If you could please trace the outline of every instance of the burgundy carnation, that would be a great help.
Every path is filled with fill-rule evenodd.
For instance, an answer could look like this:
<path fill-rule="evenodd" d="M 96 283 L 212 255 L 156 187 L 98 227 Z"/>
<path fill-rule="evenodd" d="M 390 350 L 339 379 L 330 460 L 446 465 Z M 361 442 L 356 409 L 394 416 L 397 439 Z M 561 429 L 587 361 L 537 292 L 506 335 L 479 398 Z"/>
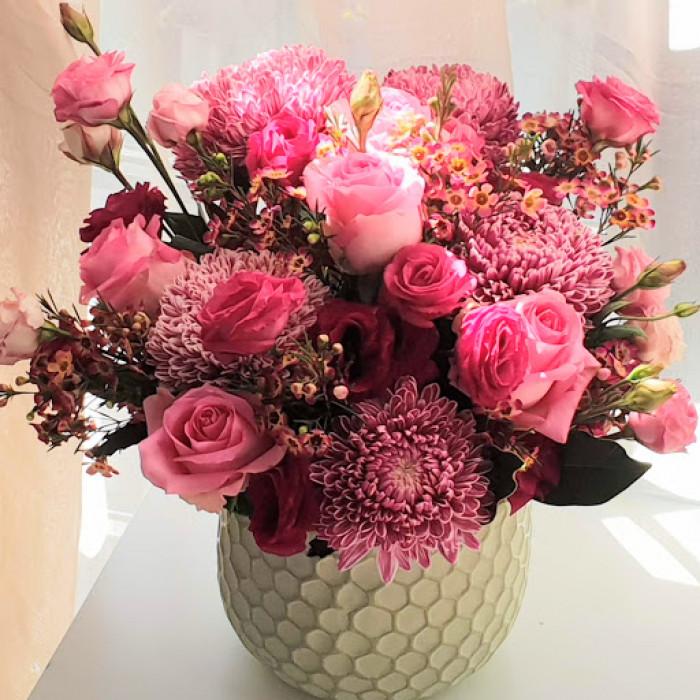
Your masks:
<path fill-rule="evenodd" d="M 352 397 L 356 400 L 378 396 L 401 376 L 412 375 L 421 386 L 437 377 L 437 368 L 431 358 L 438 346 L 439 335 L 435 327 L 421 328 L 412 325 L 392 315 L 383 308 L 334 299 L 319 310 L 316 331 L 329 335 L 330 341 L 342 343 L 346 357 L 350 362 L 350 389 Z"/>
<path fill-rule="evenodd" d="M 309 478 L 310 464 L 307 458 L 289 455 L 274 469 L 252 477 L 247 493 L 253 507 L 250 528 L 256 542 L 262 551 L 280 556 L 289 556 L 303 552 L 306 547 L 308 533 L 315 525 L 319 516 L 320 494 Z"/>
<path fill-rule="evenodd" d="M 126 226 L 132 223 L 138 214 L 142 214 L 147 222 L 155 215 L 162 218 L 165 213 L 165 198 L 162 192 L 148 183 L 139 183 L 132 191 L 127 190 L 111 194 L 106 201 L 105 207 L 93 210 L 84 222 L 84 226 L 79 231 L 81 240 L 87 243 L 91 242 L 106 228 L 115 220 L 121 218 Z"/>

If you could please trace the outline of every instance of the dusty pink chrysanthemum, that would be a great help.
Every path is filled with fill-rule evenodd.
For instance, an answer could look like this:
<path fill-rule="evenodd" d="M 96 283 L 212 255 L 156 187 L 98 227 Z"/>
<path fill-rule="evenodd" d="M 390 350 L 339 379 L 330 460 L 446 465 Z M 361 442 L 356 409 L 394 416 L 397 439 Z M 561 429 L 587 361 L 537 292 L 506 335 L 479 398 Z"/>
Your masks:
<path fill-rule="evenodd" d="M 490 74 L 480 73 L 463 64 L 441 66 L 418 66 L 400 70 L 391 70 L 383 83 L 388 86 L 404 90 L 416 96 L 425 104 L 438 93 L 441 83 L 441 72 L 446 69 L 452 71 L 457 75 L 451 96 L 455 108 L 449 121 L 456 120 L 474 127 L 485 140 L 488 152 L 493 158 L 499 154 L 501 147 L 514 140 L 519 132 L 517 110 L 518 106 L 510 93 L 508 86 Z"/>
<path fill-rule="evenodd" d="M 399 567 L 408 570 L 414 561 L 427 568 L 432 552 L 440 551 L 447 560 L 454 563 L 463 544 L 478 549 L 476 534 L 487 520 L 487 507 L 491 500 L 486 473 L 488 464 L 482 456 L 482 449 L 472 415 L 457 413 L 457 404 L 441 396 L 439 388 L 435 383 L 419 391 L 414 378 L 403 378 L 385 403 L 366 402 L 356 405 L 356 417 L 343 419 L 338 434 L 333 435 L 329 450 L 311 466 L 311 478 L 323 487 L 323 496 L 318 534 L 340 553 L 339 569 L 346 570 L 355 565 L 374 548 L 378 548 L 377 562 L 383 579 L 390 583 Z"/>
<path fill-rule="evenodd" d="M 203 256 L 199 263 L 189 262 L 185 274 L 168 287 L 161 298 L 160 313 L 148 340 L 147 349 L 154 365 L 156 377 L 170 388 L 197 385 L 205 382 L 222 383 L 251 379 L 283 353 L 315 323 L 317 309 L 322 305 L 328 290 L 319 279 L 312 275 L 302 278 L 306 293 L 306 301 L 290 315 L 287 325 L 272 350 L 264 354 L 238 355 L 230 362 L 223 362 L 203 347 L 201 327 L 198 318 L 203 307 L 212 296 L 217 286 L 240 271 L 258 271 L 282 278 L 299 276 L 290 268 L 290 262 L 287 256 L 266 251 L 260 253 L 219 249 L 213 253 Z"/>
<path fill-rule="evenodd" d="M 253 133 L 260 130 L 283 110 L 300 118 L 316 120 L 320 126 L 324 119 L 324 109 L 340 97 L 348 95 L 355 80 L 348 74 L 345 61 L 329 58 L 322 49 L 302 46 L 287 46 L 263 53 L 239 66 L 224 67 L 211 77 L 205 76 L 191 87 L 206 100 L 210 108 L 208 125 L 202 135 L 208 150 L 223 152 L 241 165 L 245 158 L 247 138 Z M 203 168 L 192 148 L 182 147 L 177 150 L 178 158 L 176 165 L 190 180 L 202 173 Z"/>
<path fill-rule="evenodd" d="M 578 312 L 589 315 L 600 311 L 613 294 L 611 257 L 602 246 L 600 236 L 579 221 L 574 214 L 560 207 L 547 204 L 531 216 L 516 208 L 509 208 L 481 221 L 464 236 L 466 252 L 464 256 L 469 270 L 478 278 L 474 298 L 480 302 L 494 302 L 511 298 L 519 294 L 549 288 L 559 291 Z"/>

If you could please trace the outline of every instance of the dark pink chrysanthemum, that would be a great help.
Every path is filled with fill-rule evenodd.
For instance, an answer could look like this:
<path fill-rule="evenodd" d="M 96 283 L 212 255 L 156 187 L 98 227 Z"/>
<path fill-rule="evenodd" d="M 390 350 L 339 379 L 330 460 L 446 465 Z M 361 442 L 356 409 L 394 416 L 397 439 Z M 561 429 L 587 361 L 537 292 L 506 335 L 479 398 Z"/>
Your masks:
<path fill-rule="evenodd" d="M 196 385 L 208 382 L 225 384 L 233 379 L 239 381 L 254 377 L 266 366 L 270 365 L 274 356 L 280 356 L 316 322 L 316 310 L 322 305 L 328 290 L 319 279 L 311 274 L 301 278 L 307 294 L 304 303 L 290 315 L 285 329 L 279 336 L 273 349 L 265 354 L 238 355 L 230 361 L 224 362 L 203 347 L 202 330 L 198 318 L 203 307 L 211 298 L 217 286 L 241 271 L 259 271 L 279 278 L 299 277 L 291 268 L 288 256 L 265 251 L 261 253 L 218 249 L 213 253 L 203 256 L 199 263 L 189 262 L 184 275 L 167 287 L 161 299 L 160 313 L 148 340 L 147 349 L 154 365 L 156 377 L 163 383 L 172 388 Z"/>
<path fill-rule="evenodd" d="M 448 561 L 454 563 L 463 544 L 478 549 L 477 533 L 488 520 L 486 509 L 491 499 L 486 475 L 488 464 L 482 456 L 481 442 L 471 414 L 458 414 L 456 403 L 440 396 L 439 386 L 432 384 L 419 391 L 414 378 L 403 378 L 385 403 L 363 402 L 356 406 L 357 416 L 343 419 L 339 433 L 334 435 L 329 449 L 311 468 L 311 478 L 324 488 L 318 534 L 340 553 L 339 569 L 348 570 L 374 549 L 378 549 L 377 561 L 383 579 L 390 583 L 399 567 L 408 570 L 414 561 L 427 568 L 432 553 L 439 550 Z"/>
<path fill-rule="evenodd" d="M 419 66 L 401 70 L 391 70 L 384 80 L 385 85 L 404 90 L 416 96 L 425 104 L 438 93 L 441 83 L 441 72 L 446 69 L 452 71 L 457 75 L 451 98 L 456 106 L 451 119 L 463 122 L 475 128 L 485 140 L 489 154 L 493 157 L 497 156 L 501 148 L 516 138 L 519 132 L 517 111 L 518 106 L 510 93 L 508 86 L 490 74 L 480 73 L 463 64 L 441 66 Z"/>
<path fill-rule="evenodd" d="M 239 66 L 225 67 L 211 77 L 205 77 L 193 85 L 193 90 L 206 100 L 210 108 L 208 125 L 202 135 L 209 150 L 223 152 L 241 165 L 245 158 L 247 138 L 253 133 L 261 129 L 283 111 L 305 119 L 316 120 L 320 125 L 324 119 L 324 109 L 339 98 L 348 95 L 355 80 L 348 73 L 344 61 L 329 58 L 322 49 L 302 46 L 289 46 L 263 53 Z M 203 168 L 193 150 L 182 146 L 178 151 L 177 168 L 191 179 L 201 174 Z"/>
<path fill-rule="evenodd" d="M 601 310 L 614 293 L 611 287 L 612 271 L 611 257 L 602 246 L 600 236 L 579 221 L 574 214 L 562 208 L 547 204 L 531 217 L 513 206 L 480 221 L 465 235 L 466 259 L 468 268 L 477 278 L 478 283 L 473 297 L 480 302 L 494 302 L 511 298 L 519 294 L 549 288 L 559 291 L 576 310 L 587 316 Z"/>

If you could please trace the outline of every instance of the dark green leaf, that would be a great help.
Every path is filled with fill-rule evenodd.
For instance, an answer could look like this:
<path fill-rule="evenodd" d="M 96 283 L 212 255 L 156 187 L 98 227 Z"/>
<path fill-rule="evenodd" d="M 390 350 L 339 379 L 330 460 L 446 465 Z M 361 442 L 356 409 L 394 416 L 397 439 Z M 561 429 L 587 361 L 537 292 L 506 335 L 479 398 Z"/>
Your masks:
<path fill-rule="evenodd" d="M 207 253 L 212 252 L 213 248 L 201 242 L 178 235 L 173 235 L 169 241 L 167 241 L 170 246 L 179 250 L 189 251 L 199 256 Z"/>
<path fill-rule="evenodd" d="M 117 452 L 139 443 L 147 437 L 147 428 L 145 423 L 140 422 L 138 423 L 130 423 L 118 429 L 107 436 L 102 443 L 91 450 L 91 453 L 96 457 L 106 457 L 112 455 Z"/>
<path fill-rule="evenodd" d="M 596 347 L 609 340 L 624 339 L 645 338 L 646 334 L 640 328 L 627 324 L 614 326 L 603 327 L 596 330 L 589 334 L 586 339 L 586 347 Z"/>
<path fill-rule="evenodd" d="M 172 233 L 188 239 L 201 242 L 207 230 L 206 222 L 199 216 L 177 212 L 166 212 L 164 219 Z"/>

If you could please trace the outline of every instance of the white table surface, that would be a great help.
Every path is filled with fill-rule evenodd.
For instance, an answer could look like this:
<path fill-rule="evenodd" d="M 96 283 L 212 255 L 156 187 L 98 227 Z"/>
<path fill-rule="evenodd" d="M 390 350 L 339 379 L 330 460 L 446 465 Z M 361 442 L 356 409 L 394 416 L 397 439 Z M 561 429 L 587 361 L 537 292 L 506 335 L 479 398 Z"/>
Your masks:
<path fill-rule="evenodd" d="M 535 505 L 533 551 L 530 578 L 523 608 L 510 636 L 484 669 L 441 697 L 445 700 L 608 700 L 697 700 L 700 696 L 700 503 L 676 498 L 645 480 L 605 507 L 561 509 Z M 216 520 L 152 489 L 128 529 L 31 696 L 31 700 L 297 700 L 307 697 L 288 688 L 249 656 L 228 624 L 219 598 L 215 566 Z"/>

